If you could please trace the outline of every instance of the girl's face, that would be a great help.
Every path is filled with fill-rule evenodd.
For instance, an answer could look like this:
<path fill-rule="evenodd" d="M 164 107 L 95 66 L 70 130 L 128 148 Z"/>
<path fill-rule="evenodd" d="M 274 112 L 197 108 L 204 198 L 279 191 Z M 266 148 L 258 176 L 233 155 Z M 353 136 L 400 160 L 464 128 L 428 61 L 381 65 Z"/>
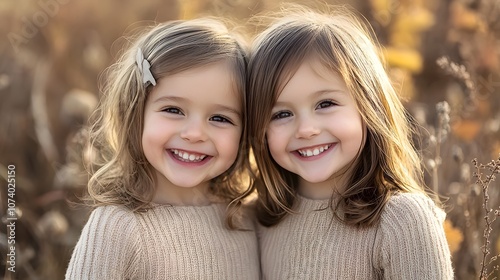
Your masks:
<path fill-rule="evenodd" d="M 332 194 L 333 186 L 342 187 L 342 183 L 332 176 L 353 161 L 364 143 L 364 128 L 361 116 L 342 78 L 337 74 L 328 70 L 316 59 L 306 59 L 284 88 L 272 110 L 272 119 L 267 130 L 267 139 L 270 152 L 274 160 L 283 168 L 299 176 L 299 193 L 307 197 L 318 199 L 329 198 Z"/>
<path fill-rule="evenodd" d="M 229 65 L 226 61 L 209 65 L 187 70 L 161 79 L 151 92 L 145 105 L 144 124 L 142 143 L 145 156 L 156 172 L 157 184 L 154 202 L 164 202 L 177 198 L 181 200 L 183 195 L 188 196 L 193 195 L 191 187 L 205 193 L 210 180 L 226 171 L 234 162 L 237 156 L 242 129 L 242 110 L 239 94 L 235 89 Z"/>

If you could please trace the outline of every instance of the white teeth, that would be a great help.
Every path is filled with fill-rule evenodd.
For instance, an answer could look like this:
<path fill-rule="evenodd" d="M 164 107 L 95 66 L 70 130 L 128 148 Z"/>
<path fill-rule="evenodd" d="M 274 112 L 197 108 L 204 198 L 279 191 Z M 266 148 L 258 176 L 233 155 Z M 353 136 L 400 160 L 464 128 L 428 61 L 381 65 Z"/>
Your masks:
<path fill-rule="evenodd" d="M 329 145 L 325 145 L 325 146 L 315 148 L 312 150 L 309 149 L 305 150 L 297 150 L 300 155 L 304 157 L 309 157 L 318 155 L 329 149 Z"/>
<path fill-rule="evenodd" d="M 198 162 L 202 160 L 208 156 L 204 155 L 196 155 L 174 149 L 170 150 L 176 155 L 177 155 L 179 160 L 186 162 Z"/>

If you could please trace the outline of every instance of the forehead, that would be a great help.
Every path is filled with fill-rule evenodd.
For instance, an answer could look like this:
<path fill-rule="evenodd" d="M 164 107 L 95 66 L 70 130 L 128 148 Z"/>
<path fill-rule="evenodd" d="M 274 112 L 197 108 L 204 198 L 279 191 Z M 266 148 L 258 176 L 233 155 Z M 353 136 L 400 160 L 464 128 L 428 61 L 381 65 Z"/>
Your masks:
<path fill-rule="evenodd" d="M 149 97 L 153 102 L 159 98 L 166 96 L 174 96 L 186 98 L 197 102 L 199 101 L 211 103 L 215 102 L 232 103 L 237 102 L 239 108 L 241 101 L 241 94 L 234 68 L 232 64 L 226 61 L 222 61 L 185 70 L 159 79 L 158 85 L 153 88 Z"/>
<path fill-rule="evenodd" d="M 333 69 L 316 54 L 312 54 L 305 57 L 303 60 L 291 63 L 285 68 L 281 76 L 279 87 L 276 98 L 278 98 L 285 91 L 299 91 L 309 89 L 314 89 L 327 88 L 332 86 L 339 87 L 339 89 L 345 90 L 345 83 L 342 77 L 337 71 Z"/>
<path fill-rule="evenodd" d="M 294 75 L 301 66 L 305 63 L 314 64 L 314 68 L 317 73 L 322 76 L 327 75 L 338 72 L 336 67 L 331 59 L 323 55 L 312 47 L 309 47 L 308 50 L 305 50 L 296 57 L 291 56 L 291 57 L 286 58 L 278 77 L 279 85 L 281 87 L 289 81 Z"/>

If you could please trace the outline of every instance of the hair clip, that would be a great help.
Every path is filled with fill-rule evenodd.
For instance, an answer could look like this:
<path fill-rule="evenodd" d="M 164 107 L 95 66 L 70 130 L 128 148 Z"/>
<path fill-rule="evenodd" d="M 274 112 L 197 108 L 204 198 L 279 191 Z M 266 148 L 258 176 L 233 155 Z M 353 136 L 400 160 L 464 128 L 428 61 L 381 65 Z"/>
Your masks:
<path fill-rule="evenodd" d="M 143 83 L 145 84 L 149 81 L 154 86 L 156 85 L 156 81 L 153 76 L 150 70 L 151 65 L 150 64 L 144 57 L 141 49 L 139 47 L 136 56 L 136 63 L 139 68 L 140 71 L 143 76 Z"/>

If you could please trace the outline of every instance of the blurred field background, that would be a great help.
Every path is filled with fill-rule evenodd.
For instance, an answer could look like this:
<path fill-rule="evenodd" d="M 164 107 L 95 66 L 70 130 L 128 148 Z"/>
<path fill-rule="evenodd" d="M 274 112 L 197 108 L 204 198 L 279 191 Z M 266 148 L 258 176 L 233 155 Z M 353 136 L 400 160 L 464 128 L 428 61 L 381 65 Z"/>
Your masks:
<path fill-rule="evenodd" d="M 69 204 L 85 192 L 85 175 L 78 174 L 81 152 L 66 147 L 78 147 L 79 132 L 98 100 L 98 76 L 116 57 L 125 34 L 136 27 L 166 20 L 192 18 L 204 15 L 225 16 L 244 24 L 253 14 L 278 8 L 280 2 L 268 0 L 152 0 L 148 2 L 108 0 L 62 0 L 16 1 L 0 0 L 0 182 L 0 215 L 3 223 L 0 229 L 0 277 L 7 279 L 62 279 L 73 248 L 89 213 L 86 207 Z M 498 0 L 358 0 L 354 1 L 325 1 L 331 4 L 348 4 L 360 12 L 371 24 L 382 46 L 393 79 L 408 109 L 423 127 L 420 148 L 423 154 L 428 186 L 441 194 L 448 214 L 445 226 L 457 279 L 479 279 L 485 261 L 489 280 L 499 276 L 498 268 L 500 262 L 495 256 L 500 253 L 500 221 L 493 222 L 485 240 L 485 209 L 494 209 L 487 214 L 489 223 L 499 214 L 500 186 L 496 181 L 476 184 L 475 169 L 471 161 L 475 158 L 485 164 L 500 157 L 500 4 Z M 10 163 L 16 166 L 16 273 L 6 272 L 7 240 L 7 167 Z M 486 167 L 481 178 L 485 180 L 490 172 Z"/>

